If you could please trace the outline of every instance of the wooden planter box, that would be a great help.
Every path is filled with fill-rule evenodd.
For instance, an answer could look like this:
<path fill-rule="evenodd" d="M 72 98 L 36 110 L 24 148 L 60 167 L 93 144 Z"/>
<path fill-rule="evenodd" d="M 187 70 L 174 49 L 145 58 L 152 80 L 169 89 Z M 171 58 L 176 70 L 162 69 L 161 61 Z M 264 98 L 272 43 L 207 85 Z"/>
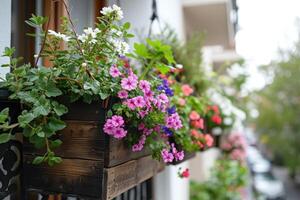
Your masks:
<path fill-rule="evenodd" d="M 5 199 L 5 197 L 10 196 L 11 199 L 20 199 L 21 182 L 20 181 L 21 155 L 22 145 L 21 141 L 22 139 L 20 134 L 16 134 L 17 130 L 15 128 L 12 132 L 13 134 L 12 139 L 6 143 L 0 144 L 0 168 L 3 170 L 0 170 L 0 181 L 1 185 L 0 190 L 0 199 Z M 8 107 L 10 110 L 9 114 L 10 118 L 10 122 L 13 123 L 17 122 L 17 117 L 20 113 L 20 106 L 18 102 L 9 100 L 8 98 L 9 94 L 7 90 L 3 89 L 0 89 L 0 111 Z M 1 135 L 1 129 L 0 132 Z"/>
<path fill-rule="evenodd" d="M 39 165 L 30 164 L 35 156 L 41 153 L 28 143 L 24 144 L 24 183 L 27 190 L 37 190 L 42 192 L 67 194 L 72 196 L 95 199 L 111 199 L 141 182 L 145 181 L 153 176 L 164 167 L 158 162 L 152 159 L 147 150 L 136 153 L 132 152 L 122 140 L 117 140 L 105 134 L 102 129 L 105 119 L 106 113 L 113 103 L 114 102 L 94 102 L 91 104 L 87 104 L 80 102 L 76 102 L 68 105 L 69 109 L 69 113 L 63 117 L 67 124 L 66 128 L 60 132 L 59 137 L 63 142 L 62 146 L 57 149 L 56 154 L 63 158 L 63 162 L 57 166 L 51 167 L 45 164 Z"/>

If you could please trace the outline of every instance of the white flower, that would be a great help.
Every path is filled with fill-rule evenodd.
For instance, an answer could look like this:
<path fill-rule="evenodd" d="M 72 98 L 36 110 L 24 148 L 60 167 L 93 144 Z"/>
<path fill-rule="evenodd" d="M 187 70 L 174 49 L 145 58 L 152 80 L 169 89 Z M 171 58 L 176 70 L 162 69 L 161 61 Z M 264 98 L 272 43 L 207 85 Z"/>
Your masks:
<path fill-rule="evenodd" d="M 115 29 L 111 29 L 110 31 L 111 35 L 115 35 L 119 37 L 123 36 L 122 35 L 122 32 L 118 30 Z"/>
<path fill-rule="evenodd" d="M 101 32 L 100 31 L 98 28 L 95 28 L 94 30 L 90 27 L 88 28 L 83 30 L 86 35 L 90 35 L 92 38 L 96 38 L 97 34 Z"/>
<path fill-rule="evenodd" d="M 113 40 L 112 42 L 115 48 L 118 53 L 118 54 L 122 55 L 126 55 L 124 54 L 128 53 L 129 49 L 129 45 L 125 42 L 117 40 Z"/>
<path fill-rule="evenodd" d="M 84 34 L 78 36 L 78 40 L 82 41 L 80 42 L 85 42 L 88 38 L 88 36 Z"/>
<path fill-rule="evenodd" d="M 114 12 L 116 15 L 116 20 L 120 20 L 123 19 L 123 12 L 120 7 L 114 4 L 112 7 L 105 7 L 99 12 L 102 14 L 106 16 L 107 15 L 109 15 Z"/>
<path fill-rule="evenodd" d="M 115 11 L 117 16 L 117 20 L 119 20 L 123 19 L 123 10 L 122 12 L 121 8 L 114 4 L 112 7 L 114 11 Z"/>
<path fill-rule="evenodd" d="M 183 69 L 183 65 L 181 64 L 176 64 L 176 68 L 181 69 Z"/>
<path fill-rule="evenodd" d="M 98 41 L 96 39 L 92 39 L 88 42 L 91 44 L 94 44 Z"/>
<path fill-rule="evenodd" d="M 82 62 L 82 67 L 86 67 L 87 65 L 88 64 L 84 62 L 83 64 Z"/>
<path fill-rule="evenodd" d="M 66 35 L 59 32 L 56 32 L 52 30 L 48 30 L 48 34 L 51 35 L 52 35 L 63 40 L 67 42 L 69 41 L 71 37 L 70 36 L 66 36 Z"/>
<path fill-rule="evenodd" d="M 92 34 L 94 32 L 92 28 L 91 27 L 87 27 L 89 28 L 83 30 L 84 33 L 88 35 Z"/>
<path fill-rule="evenodd" d="M 98 34 L 98 33 L 102 32 L 97 28 L 95 28 L 94 31 L 94 33 Z"/>

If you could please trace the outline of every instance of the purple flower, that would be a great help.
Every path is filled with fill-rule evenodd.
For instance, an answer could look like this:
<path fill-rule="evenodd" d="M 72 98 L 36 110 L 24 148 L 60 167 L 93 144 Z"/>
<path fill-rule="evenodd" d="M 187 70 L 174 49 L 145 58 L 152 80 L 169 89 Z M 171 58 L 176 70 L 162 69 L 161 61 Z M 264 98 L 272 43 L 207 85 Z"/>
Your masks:
<path fill-rule="evenodd" d="M 162 85 L 159 85 L 157 88 L 157 90 L 161 91 L 165 89 L 166 88 Z"/>
<path fill-rule="evenodd" d="M 169 87 L 169 84 L 167 79 L 163 79 L 163 86 L 165 87 Z"/>
<path fill-rule="evenodd" d="M 168 107 L 167 111 L 169 115 L 171 115 L 175 113 L 176 113 L 176 108 L 177 107 L 173 106 L 169 108 Z"/>
<path fill-rule="evenodd" d="M 111 76 L 115 78 L 120 76 L 121 74 L 119 70 L 116 66 L 111 66 L 109 72 Z"/>
<path fill-rule="evenodd" d="M 118 96 L 120 99 L 124 99 L 128 97 L 128 92 L 126 90 L 122 90 L 118 92 Z"/>
<path fill-rule="evenodd" d="M 165 88 L 165 91 L 166 95 L 170 96 L 174 96 L 174 94 L 173 90 L 169 88 Z"/>
<path fill-rule="evenodd" d="M 122 89 L 130 91 L 135 89 L 137 86 L 138 81 L 136 80 L 134 76 L 130 76 L 127 78 L 123 78 L 121 81 L 121 85 Z"/>
<path fill-rule="evenodd" d="M 165 126 L 163 126 L 162 129 L 164 133 L 168 136 L 172 136 L 173 134 L 173 133 L 170 129 Z"/>

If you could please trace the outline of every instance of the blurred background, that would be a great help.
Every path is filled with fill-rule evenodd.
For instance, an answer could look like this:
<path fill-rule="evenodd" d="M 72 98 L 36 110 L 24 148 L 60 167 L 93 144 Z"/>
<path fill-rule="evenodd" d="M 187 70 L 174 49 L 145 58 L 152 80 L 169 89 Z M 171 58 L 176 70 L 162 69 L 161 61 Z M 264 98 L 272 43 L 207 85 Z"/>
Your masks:
<path fill-rule="evenodd" d="M 198 69 L 202 72 L 190 77 L 200 89 L 207 92 L 215 104 L 219 106 L 224 115 L 223 119 L 224 127 L 215 127 L 211 132 L 216 136 L 218 143 L 215 148 L 199 153 L 191 160 L 183 163 L 178 166 L 170 166 L 164 171 L 156 176 L 153 181 L 154 199 L 159 200 L 170 200 L 235 199 L 280 199 L 295 200 L 300 199 L 300 175 L 299 171 L 300 161 L 300 89 L 300 51 L 299 34 L 300 0 L 156 0 L 110 0 L 106 1 L 92 0 L 69 0 L 68 4 L 78 32 L 85 27 L 93 26 L 95 17 L 99 16 L 99 9 L 104 5 L 118 4 L 124 11 L 124 22 L 129 21 L 132 25 L 132 31 L 137 37 L 130 41 L 131 46 L 136 42 L 150 36 L 162 38 L 171 44 L 175 52 L 184 51 L 189 52 L 181 56 L 181 64 L 190 69 Z M 24 35 L 28 30 L 22 22 L 33 13 L 46 15 L 50 12 L 47 8 L 50 0 L 2 0 L 0 8 L 0 51 L 2 52 L 5 46 L 15 46 L 20 50 L 16 53 L 23 56 L 36 54 L 39 50 L 40 40 L 31 41 Z M 190 168 L 190 179 L 178 179 L 177 174 L 178 168 Z M 224 151 L 233 160 L 242 160 L 242 165 L 229 162 L 219 157 Z M 4 77 L 10 69 L 0 67 L 0 77 Z M 64 15 L 59 4 L 56 8 L 56 15 Z M 54 20 L 51 25 L 54 30 L 57 23 Z M 0 57 L 0 64 L 5 63 L 4 59 Z M 191 55 L 196 52 L 196 57 Z"/>

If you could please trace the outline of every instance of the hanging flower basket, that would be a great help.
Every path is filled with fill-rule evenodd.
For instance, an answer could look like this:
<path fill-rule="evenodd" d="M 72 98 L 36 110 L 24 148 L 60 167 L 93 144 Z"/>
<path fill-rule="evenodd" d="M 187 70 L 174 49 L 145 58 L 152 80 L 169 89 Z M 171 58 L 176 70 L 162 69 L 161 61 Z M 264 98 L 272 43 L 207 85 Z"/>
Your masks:
<path fill-rule="evenodd" d="M 125 141 L 116 139 L 103 133 L 103 129 L 106 113 L 113 104 L 112 100 L 108 101 L 100 101 L 89 104 L 79 101 L 67 105 L 70 111 L 63 118 L 67 125 L 56 137 L 64 143 L 57 149 L 56 154 L 62 158 L 63 162 L 56 166 L 48 166 L 47 164 L 37 165 L 32 164 L 32 160 L 37 156 L 42 156 L 43 152 L 38 150 L 31 144 L 25 142 L 23 151 L 24 161 L 24 182 L 27 190 L 46 191 L 52 193 L 59 193 L 76 195 L 76 197 L 89 197 L 107 199 L 111 199 L 141 182 L 155 175 L 159 171 L 164 167 L 157 161 L 153 160 L 146 149 L 139 152 L 132 152 Z"/>

